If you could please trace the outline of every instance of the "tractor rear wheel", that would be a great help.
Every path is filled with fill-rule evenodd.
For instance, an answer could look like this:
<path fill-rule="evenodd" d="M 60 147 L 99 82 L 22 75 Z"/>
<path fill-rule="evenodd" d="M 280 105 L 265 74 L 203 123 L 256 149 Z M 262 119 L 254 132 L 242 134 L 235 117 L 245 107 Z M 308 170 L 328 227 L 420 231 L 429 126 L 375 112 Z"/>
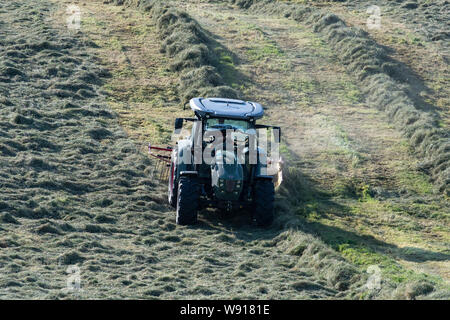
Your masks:
<path fill-rule="evenodd" d="M 191 225 L 197 223 L 197 216 L 199 197 L 199 185 L 197 177 L 193 176 L 181 176 L 178 183 L 177 202 L 176 219 L 176 223 L 180 225 Z"/>
<path fill-rule="evenodd" d="M 253 215 L 253 219 L 257 226 L 264 227 L 270 226 L 272 224 L 274 216 L 274 193 L 275 195 L 274 186 L 272 180 L 265 179 L 263 180 L 257 180 L 255 183 L 253 197 L 253 209 L 254 207 Z"/>

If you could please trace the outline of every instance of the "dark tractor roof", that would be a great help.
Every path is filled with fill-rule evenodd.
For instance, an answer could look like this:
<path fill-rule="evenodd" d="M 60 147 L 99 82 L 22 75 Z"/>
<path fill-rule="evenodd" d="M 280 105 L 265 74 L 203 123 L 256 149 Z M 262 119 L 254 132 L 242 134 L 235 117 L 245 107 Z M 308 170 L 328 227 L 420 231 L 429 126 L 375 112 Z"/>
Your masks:
<path fill-rule="evenodd" d="M 218 117 L 240 119 L 248 120 L 251 119 L 260 119 L 263 115 L 263 109 L 261 105 L 257 103 L 248 101 L 246 102 L 239 100 L 223 98 L 194 98 L 190 100 L 190 105 L 192 110 L 201 117 L 208 115 L 211 117 Z"/>

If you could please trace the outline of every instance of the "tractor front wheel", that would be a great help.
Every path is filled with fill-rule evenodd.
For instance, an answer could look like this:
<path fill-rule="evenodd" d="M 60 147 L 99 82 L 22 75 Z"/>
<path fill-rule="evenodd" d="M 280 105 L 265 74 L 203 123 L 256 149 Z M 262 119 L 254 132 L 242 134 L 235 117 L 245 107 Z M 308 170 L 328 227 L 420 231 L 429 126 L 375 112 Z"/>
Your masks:
<path fill-rule="evenodd" d="M 177 202 L 176 219 L 176 223 L 180 225 L 191 225 L 197 223 L 197 216 L 199 197 L 199 185 L 197 177 L 193 176 L 181 176 L 178 183 Z"/>
<path fill-rule="evenodd" d="M 274 193 L 275 195 L 274 186 L 272 180 L 265 179 L 263 180 L 257 180 L 255 183 L 253 197 L 253 209 L 254 207 L 253 215 L 253 219 L 257 226 L 264 227 L 270 226 L 272 224 L 274 216 Z"/>

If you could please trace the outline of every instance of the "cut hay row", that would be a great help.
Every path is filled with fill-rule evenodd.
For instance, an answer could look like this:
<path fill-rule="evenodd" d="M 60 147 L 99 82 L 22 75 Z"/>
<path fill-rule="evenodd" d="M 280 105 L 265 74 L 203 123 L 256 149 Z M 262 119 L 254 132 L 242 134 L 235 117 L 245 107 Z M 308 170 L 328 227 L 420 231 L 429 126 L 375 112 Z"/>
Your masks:
<path fill-rule="evenodd" d="M 191 17 L 185 12 L 179 10 L 159 0 L 116 0 L 109 2 L 118 5 L 125 5 L 135 7 L 149 13 L 159 29 L 162 42 L 161 51 L 173 59 L 169 70 L 180 73 L 179 87 L 178 85 L 179 97 L 184 105 L 192 98 L 198 96 L 217 96 L 229 98 L 237 98 L 238 94 L 234 89 L 226 85 L 216 68 L 218 62 L 218 58 L 214 52 L 213 47 L 214 41 L 202 27 Z"/>
<path fill-rule="evenodd" d="M 366 95 L 368 104 L 385 112 L 389 118 L 408 139 L 421 160 L 419 168 L 429 174 L 439 190 L 445 194 L 450 196 L 450 137 L 448 129 L 440 126 L 439 117 L 435 111 L 422 105 L 414 97 L 414 91 L 409 85 L 405 70 L 401 64 L 389 57 L 388 51 L 371 38 L 368 33 L 359 28 L 347 26 L 343 20 L 329 11 L 301 4 L 268 0 L 229 0 L 241 8 L 268 14 L 275 14 L 311 25 L 314 31 L 323 36 L 350 73 L 357 76 Z"/>

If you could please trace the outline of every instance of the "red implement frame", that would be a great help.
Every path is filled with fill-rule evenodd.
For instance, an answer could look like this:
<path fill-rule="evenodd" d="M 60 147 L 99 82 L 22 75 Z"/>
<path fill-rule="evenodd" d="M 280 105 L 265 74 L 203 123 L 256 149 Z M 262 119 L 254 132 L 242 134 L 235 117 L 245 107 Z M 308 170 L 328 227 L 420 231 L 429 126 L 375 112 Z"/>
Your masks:
<path fill-rule="evenodd" d="M 154 158 L 158 160 L 156 164 L 155 169 L 158 173 L 158 179 L 161 181 L 167 181 L 168 179 L 170 168 L 171 157 L 170 155 L 160 154 L 154 154 L 153 155 L 152 150 L 156 150 L 162 152 L 172 152 L 172 148 L 170 147 L 167 148 L 155 147 L 150 144 L 149 145 L 148 147 L 149 151 L 149 155 Z"/>

